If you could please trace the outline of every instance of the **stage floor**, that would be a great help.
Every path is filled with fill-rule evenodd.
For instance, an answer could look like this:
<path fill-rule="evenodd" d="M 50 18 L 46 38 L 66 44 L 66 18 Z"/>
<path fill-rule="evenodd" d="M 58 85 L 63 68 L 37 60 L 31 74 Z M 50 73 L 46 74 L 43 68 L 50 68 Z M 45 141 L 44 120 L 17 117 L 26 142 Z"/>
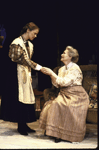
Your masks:
<path fill-rule="evenodd" d="M 28 124 L 31 128 L 36 130 L 36 133 L 29 133 L 29 135 L 27 136 L 20 135 L 17 131 L 17 123 L 5 122 L 7 121 L 0 120 L 0 149 L 68 149 L 66 148 L 70 149 L 74 148 L 79 149 L 84 149 L 91 148 L 89 149 L 97 148 L 98 144 L 98 137 L 97 124 L 87 124 L 87 126 L 86 135 L 84 139 L 81 143 L 77 144 L 73 144 L 69 142 L 65 141 L 62 141 L 58 143 L 55 143 L 53 138 L 46 136 L 44 136 L 44 130 L 43 130 L 39 128 L 39 124 L 38 119 L 36 122 L 32 123 L 28 123 Z"/>

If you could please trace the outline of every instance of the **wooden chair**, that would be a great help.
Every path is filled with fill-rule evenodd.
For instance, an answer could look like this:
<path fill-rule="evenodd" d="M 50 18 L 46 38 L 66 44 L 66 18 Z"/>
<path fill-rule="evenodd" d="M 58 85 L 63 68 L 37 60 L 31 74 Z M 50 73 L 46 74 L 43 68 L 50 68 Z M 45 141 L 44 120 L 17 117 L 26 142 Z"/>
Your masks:
<path fill-rule="evenodd" d="M 92 85 L 93 84 L 97 84 L 97 65 L 80 65 L 81 71 L 82 69 L 83 76 L 83 80 L 82 85 L 88 94 L 89 94 L 90 89 Z M 58 89 L 52 85 L 52 87 L 50 88 L 48 88 L 43 91 L 43 95 L 45 102 L 49 100 L 51 97 L 52 96 L 56 96 L 58 94 L 59 90 L 60 89 Z M 91 109 L 92 108 L 88 109 L 88 112 L 86 121 L 92 123 L 97 123 L 97 118 L 98 120 L 97 113 L 97 108 L 93 108 Z M 59 67 L 55 67 L 53 70 L 57 75 L 58 73 L 58 69 L 62 66 L 57 66 Z"/>

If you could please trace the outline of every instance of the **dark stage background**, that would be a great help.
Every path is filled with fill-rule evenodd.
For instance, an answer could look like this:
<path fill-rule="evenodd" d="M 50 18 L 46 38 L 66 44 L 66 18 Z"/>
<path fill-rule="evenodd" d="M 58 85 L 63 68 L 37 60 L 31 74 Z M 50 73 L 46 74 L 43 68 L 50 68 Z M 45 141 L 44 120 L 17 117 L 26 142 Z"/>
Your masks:
<path fill-rule="evenodd" d="M 34 54 L 32 58 L 33 60 L 34 61 L 43 66 L 44 66 L 48 67 L 52 69 L 57 66 L 61 65 L 60 60 L 60 56 L 63 51 L 64 51 L 65 47 L 69 45 L 72 46 L 78 50 L 80 56 L 78 64 L 81 65 L 93 64 L 97 64 L 97 49 L 98 51 L 97 43 L 98 39 L 97 36 L 98 12 L 97 5 L 98 5 L 97 1 L 77 1 L 72 0 L 68 2 L 69 1 L 55 0 L 51 1 L 46 0 L 46 1 L 41 0 L 37 1 L 32 0 L 30 1 L 23 1 L 23 3 L 18 1 L 10 1 L 12 2 L 6 1 L 6 3 L 5 4 L 2 0 L 0 6 L 0 24 L 3 24 L 6 31 L 6 38 L 2 49 L 0 49 L 0 63 L 1 69 L 3 66 L 3 73 L 6 74 L 6 79 L 7 77 L 9 81 L 9 77 L 8 72 L 10 72 L 10 63 L 11 63 L 8 57 L 8 54 L 9 46 L 13 39 L 14 39 L 19 36 L 19 34 L 22 28 L 25 24 L 29 22 L 33 22 L 39 26 L 40 30 L 40 31 L 37 38 L 33 40 L 34 48 Z M 45 75 L 40 72 L 38 72 L 38 84 L 39 90 L 43 91 L 46 87 L 51 87 L 51 84 L 50 77 Z M 5 77 L 3 75 L 1 80 L 3 81 Z M 32 72 L 35 73 L 35 71 Z M 6 65 L 3 64 L 5 63 Z"/>

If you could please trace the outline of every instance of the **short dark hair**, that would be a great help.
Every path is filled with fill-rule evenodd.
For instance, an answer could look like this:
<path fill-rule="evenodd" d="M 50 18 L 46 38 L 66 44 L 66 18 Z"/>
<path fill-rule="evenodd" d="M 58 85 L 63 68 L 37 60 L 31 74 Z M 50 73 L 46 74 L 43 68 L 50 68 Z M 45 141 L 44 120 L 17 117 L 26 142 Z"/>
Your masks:
<path fill-rule="evenodd" d="M 30 22 L 26 24 L 22 29 L 20 33 L 20 36 L 28 31 L 26 30 L 29 29 L 31 31 L 36 29 L 40 30 L 38 26 L 32 22 Z"/>

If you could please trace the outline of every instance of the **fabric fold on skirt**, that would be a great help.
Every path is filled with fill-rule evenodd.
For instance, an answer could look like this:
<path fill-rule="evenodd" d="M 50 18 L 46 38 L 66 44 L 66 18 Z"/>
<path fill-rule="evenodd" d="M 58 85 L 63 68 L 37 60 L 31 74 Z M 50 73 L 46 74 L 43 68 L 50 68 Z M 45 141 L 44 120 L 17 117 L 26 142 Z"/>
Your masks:
<path fill-rule="evenodd" d="M 44 106 L 40 115 L 39 122 L 39 127 L 46 130 L 46 135 L 56 137 L 65 140 L 73 142 L 81 142 L 83 139 L 85 135 L 86 131 L 86 120 L 87 112 L 89 104 L 89 97 L 87 93 L 83 87 L 81 86 L 73 86 L 71 87 L 61 88 L 59 93 L 57 97 L 53 100 L 50 100 L 46 102 Z"/>

